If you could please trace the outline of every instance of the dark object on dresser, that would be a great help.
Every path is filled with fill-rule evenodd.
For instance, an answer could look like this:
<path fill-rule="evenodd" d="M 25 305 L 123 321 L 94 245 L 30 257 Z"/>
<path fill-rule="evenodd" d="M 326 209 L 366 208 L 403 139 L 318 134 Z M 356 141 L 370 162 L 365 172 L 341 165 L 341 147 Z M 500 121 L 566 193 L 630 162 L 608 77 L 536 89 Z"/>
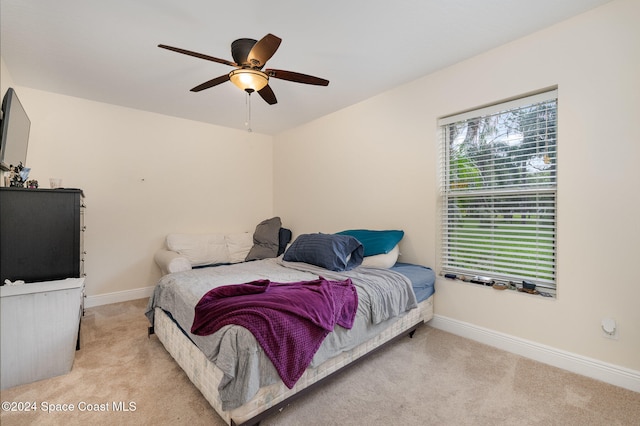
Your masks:
<path fill-rule="evenodd" d="M 77 189 L 31 189 L 2 187 L 0 191 L 0 284 L 4 285 L 5 279 L 12 281 L 21 280 L 28 282 L 50 281 L 67 278 L 78 278 L 82 276 L 81 244 L 82 220 L 81 202 L 82 191 Z"/>

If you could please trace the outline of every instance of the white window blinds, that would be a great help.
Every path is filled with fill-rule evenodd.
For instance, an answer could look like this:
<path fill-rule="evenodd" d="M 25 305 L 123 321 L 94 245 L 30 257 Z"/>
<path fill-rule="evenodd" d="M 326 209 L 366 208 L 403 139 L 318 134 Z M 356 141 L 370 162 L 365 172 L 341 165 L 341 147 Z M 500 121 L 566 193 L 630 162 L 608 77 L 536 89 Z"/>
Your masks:
<path fill-rule="evenodd" d="M 486 276 L 498 281 L 514 281 L 529 280 L 553 292 L 555 288 L 556 249 L 557 95 L 556 90 L 445 118 L 439 121 L 441 132 L 441 268 L 443 273 L 449 273 Z"/>

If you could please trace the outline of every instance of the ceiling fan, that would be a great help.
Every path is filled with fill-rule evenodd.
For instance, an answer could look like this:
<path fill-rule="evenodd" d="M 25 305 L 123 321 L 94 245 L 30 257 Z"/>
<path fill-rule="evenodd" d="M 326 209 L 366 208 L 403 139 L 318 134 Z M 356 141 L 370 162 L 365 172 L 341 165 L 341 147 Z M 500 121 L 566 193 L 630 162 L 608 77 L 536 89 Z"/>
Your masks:
<path fill-rule="evenodd" d="M 295 72 L 275 69 L 263 69 L 266 63 L 276 52 L 282 40 L 273 34 L 268 34 L 259 41 L 247 38 L 241 38 L 231 43 L 231 52 L 234 62 L 187 50 L 162 44 L 157 45 L 161 48 L 207 60 L 235 67 L 233 71 L 205 82 L 191 89 L 195 93 L 215 86 L 230 80 L 236 86 L 250 94 L 256 92 L 270 105 L 277 104 L 277 98 L 268 83 L 270 77 L 294 82 L 314 85 L 327 86 L 330 81 L 320 78 Z"/>

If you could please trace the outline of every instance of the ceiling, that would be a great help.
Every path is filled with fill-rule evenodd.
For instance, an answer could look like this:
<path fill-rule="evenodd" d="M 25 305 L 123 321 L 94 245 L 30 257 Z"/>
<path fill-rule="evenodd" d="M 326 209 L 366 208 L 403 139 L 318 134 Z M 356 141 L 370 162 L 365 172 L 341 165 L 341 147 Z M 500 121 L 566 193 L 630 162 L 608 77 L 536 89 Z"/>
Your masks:
<path fill-rule="evenodd" d="M 265 67 L 309 74 L 330 80 L 329 87 L 314 86 L 273 79 L 269 82 L 278 99 L 277 105 L 269 106 L 257 95 L 250 96 L 251 128 L 258 133 L 276 134 L 338 110 L 603 4 L 611 0 L 397 0 L 393 1 L 335 0 L 304 2 L 297 0 L 244 1 L 178 0 L 0 0 L 0 52 L 16 85 L 234 128 L 246 129 L 247 96 L 230 82 L 196 93 L 189 90 L 196 85 L 231 71 L 231 67 L 158 48 L 157 44 L 167 44 L 232 61 L 230 43 L 237 38 L 260 39 L 269 32 L 283 39 L 281 46 Z"/>

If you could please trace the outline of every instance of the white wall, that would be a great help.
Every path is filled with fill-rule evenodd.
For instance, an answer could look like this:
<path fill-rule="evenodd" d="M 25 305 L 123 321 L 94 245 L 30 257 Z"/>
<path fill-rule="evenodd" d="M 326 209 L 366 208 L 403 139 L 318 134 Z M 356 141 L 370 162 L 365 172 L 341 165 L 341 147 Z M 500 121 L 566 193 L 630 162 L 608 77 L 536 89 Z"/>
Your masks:
<path fill-rule="evenodd" d="M 3 97 L 9 87 L 11 87 L 14 85 L 13 78 L 1 56 L 0 59 L 0 93 Z"/>
<path fill-rule="evenodd" d="M 33 169 L 29 178 L 38 180 L 41 188 L 49 188 L 49 177 L 62 178 L 64 187 L 83 188 L 87 207 L 85 215 L 86 291 L 89 298 L 123 292 L 141 296 L 136 290 L 155 285 L 160 274 L 153 260 L 154 252 L 163 245 L 166 234 L 172 232 L 218 232 L 253 231 L 260 221 L 271 216 L 273 211 L 272 158 L 272 137 L 220 127 L 56 94 L 13 85 L 32 122 L 26 165 Z M 12 81 L 5 83 L 5 68 L 3 63 L 2 87 L 3 93 Z"/>
<path fill-rule="evenodd" d="M 640 286 L 634 269 L 639 257 L 640 178 L 637 169 L 640 157 L 637 121 L 640 116 L 640 25 L 640 1 L 620 0 L 440 71 L 276 137 L 274 149 L 275 209 L 290 221 L 295 232 L 333 232 L 349 227 L 402 228 L 407 234 L 401 245 L 401 260 L 437 267 L 438 233 L 438 161 L 437 118 L 555 85 L 559 90 L 558 298 L 550 299 L 438 279 L 435 310 L 438 315 L 627 368 L 640 370 Z M 600 320 L 610 315 L 619 322 L 619 341 L 601 337 Z"/>

